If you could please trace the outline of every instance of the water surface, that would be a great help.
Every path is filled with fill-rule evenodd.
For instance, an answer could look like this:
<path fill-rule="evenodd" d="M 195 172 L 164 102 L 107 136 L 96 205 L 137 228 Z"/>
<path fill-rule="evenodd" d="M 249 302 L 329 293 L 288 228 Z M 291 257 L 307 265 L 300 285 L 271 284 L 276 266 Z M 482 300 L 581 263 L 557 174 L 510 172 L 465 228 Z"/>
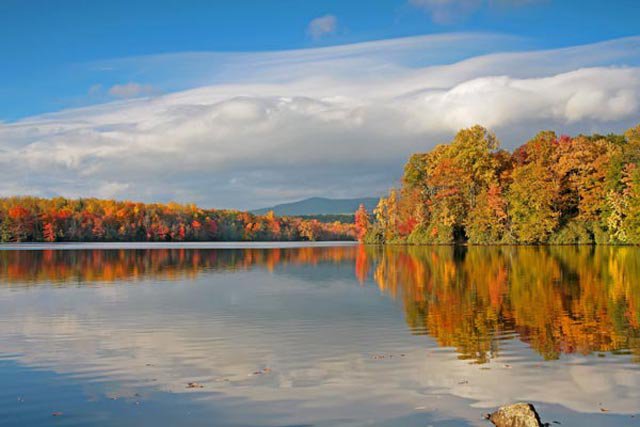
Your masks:
<path fill-rule="evenodd" d="M 0 251 L 0 425 L 195 426 L 367 426 L 488 425 L 480 417 L 498 405 L 520 400 L 533 401 L 546 421 L 572 425 L 640 425 L 640 263 L 640 249 L 629 247 L 457 247 L 387 248 L 324 244 L 316 247 L 238 246 L 227 248 L 127 247 L 64 246 Z"/>

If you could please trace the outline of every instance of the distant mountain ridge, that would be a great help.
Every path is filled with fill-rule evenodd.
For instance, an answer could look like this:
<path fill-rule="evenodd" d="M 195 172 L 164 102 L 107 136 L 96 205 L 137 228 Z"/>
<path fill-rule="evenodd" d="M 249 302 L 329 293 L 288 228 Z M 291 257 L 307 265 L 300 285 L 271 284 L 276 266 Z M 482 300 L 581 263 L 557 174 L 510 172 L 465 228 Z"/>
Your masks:
<path fill-rule="evenodd" d="M 252 213 L 262 215 L 272 210 L 276 215 L 281 216 L 314 215 L 326 215 L 353 214 L 361 203 L 365 205 L 366 209 L 370 212 L 374 209 L 380 198 L 372 197 L 368 197 L 348 199 L 334 199 L 318 197 L 313 197 L 306 199 L 289 203 L 280 204 L 270 207 L 253 210 Z"/>

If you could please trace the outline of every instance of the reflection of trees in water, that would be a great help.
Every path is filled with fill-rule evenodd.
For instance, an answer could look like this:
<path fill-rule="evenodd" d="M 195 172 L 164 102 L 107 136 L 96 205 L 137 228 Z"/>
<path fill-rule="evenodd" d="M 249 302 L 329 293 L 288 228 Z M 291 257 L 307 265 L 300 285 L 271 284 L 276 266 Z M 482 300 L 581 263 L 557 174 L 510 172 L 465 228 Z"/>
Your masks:
<path fill-rule="evenodd" d="M 457 247 L 392 247 L 378 248 L 370 247 L 365 250 L 369 261 L 360 268 L 360 277 L 367 268 L 374 271 L 373 277 L 380 289 L 395 298 L 402 298 L 409 327 L 416 333 L 427 333 L 435 338 L 440 345 L 456 347 L 462 358 L 483 363 L 497 355 L 500 340 L 512 337 L 513 332 L 547 359 L 557 359 L 561 353 L 577 353 L 588 354 L 595 351 L 633 351 L 640 362 L 640 249 L 630 247 Z"/>
<path fill-rule="evenodd" d="M 272 271 L 278 266 L 342 264 L 354 266 L 356 280 L 364 284 L 370 276 L 384 293 L 403 301 L 408 325 L 414 333 L 432 335 L 440 345 L 455 347 L 461 358 L 483 363 L 498 355 L 500 340 L 513 338 L 515 334 L 547 359 L 554 359 L 565 353 L 618 352 L 631 351 L 640 360 L 640 247 L 453 247 L 447 246 L 412 247 L 392 246 L 361 246 L 313 248 L 202 250 L 191 249 L 40 251 L 0 251 L 0 285 L 9 286 L 13 284 L 113 282 L 128 280 L 189 278 L 208 270 L 230 271 L 263 268 Z"/>
<path fill-rule="evenodd" d="M 76 250 L 12 251 L 0 251 L 0 284 L 71 283 L 109 282 L 125 280 L 136 280 L 148 278 L 169 279 L 193 277 L 205 270 L 219 270 L 223 271 L 244 270 L 254 267 L 262 267 L 272 271 L 275 267 L 289 264 L 308 265 L 331 262 L 338 263 L 345 261 L 353 262 L 356 256 L 357 247 L 333 247 L 319 248 L 307 247 L 301 248 L 200 250 L 196 249 L 111 250 Z"/>

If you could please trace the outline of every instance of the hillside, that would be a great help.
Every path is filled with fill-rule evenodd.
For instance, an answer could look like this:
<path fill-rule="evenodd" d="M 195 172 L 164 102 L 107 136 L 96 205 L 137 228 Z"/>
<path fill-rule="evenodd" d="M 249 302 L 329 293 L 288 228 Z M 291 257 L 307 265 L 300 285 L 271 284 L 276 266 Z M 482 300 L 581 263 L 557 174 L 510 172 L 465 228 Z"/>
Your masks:
<path fill-rule="evenodd" d="M 370 213 L 378 203 L 379 198 L 371 197 L 348 199 L 332 199 L 326 198 L 314 197 L 295 202 L 282 204 L 251 211 L 256 214 L 264 214 L 272 209 L 276 215 L 281 216 L 316 215 L 347 214 L 353 214 L 362 202 Z"/>

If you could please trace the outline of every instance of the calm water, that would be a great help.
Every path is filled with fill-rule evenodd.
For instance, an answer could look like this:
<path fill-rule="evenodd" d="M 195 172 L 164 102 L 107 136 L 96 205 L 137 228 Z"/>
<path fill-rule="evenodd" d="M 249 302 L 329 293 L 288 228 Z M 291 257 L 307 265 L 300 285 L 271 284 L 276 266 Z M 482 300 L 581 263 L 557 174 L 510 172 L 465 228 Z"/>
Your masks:
<path fill-rule="evenodd" d="M 66 246 L 64 250 L 38 249 L 0 251 L 0 425 L 157 426 L 448 426 L 487 425 L 480 416 L 501 404 L 522 400 L 534 402 L 545 421 L 560 421 L 563 426 L 640 425 L 640 248 L 577 248 L 571 247 L 523 248 L 388 248 L 326 245 L 318 247 L 103 249 Z"/>

